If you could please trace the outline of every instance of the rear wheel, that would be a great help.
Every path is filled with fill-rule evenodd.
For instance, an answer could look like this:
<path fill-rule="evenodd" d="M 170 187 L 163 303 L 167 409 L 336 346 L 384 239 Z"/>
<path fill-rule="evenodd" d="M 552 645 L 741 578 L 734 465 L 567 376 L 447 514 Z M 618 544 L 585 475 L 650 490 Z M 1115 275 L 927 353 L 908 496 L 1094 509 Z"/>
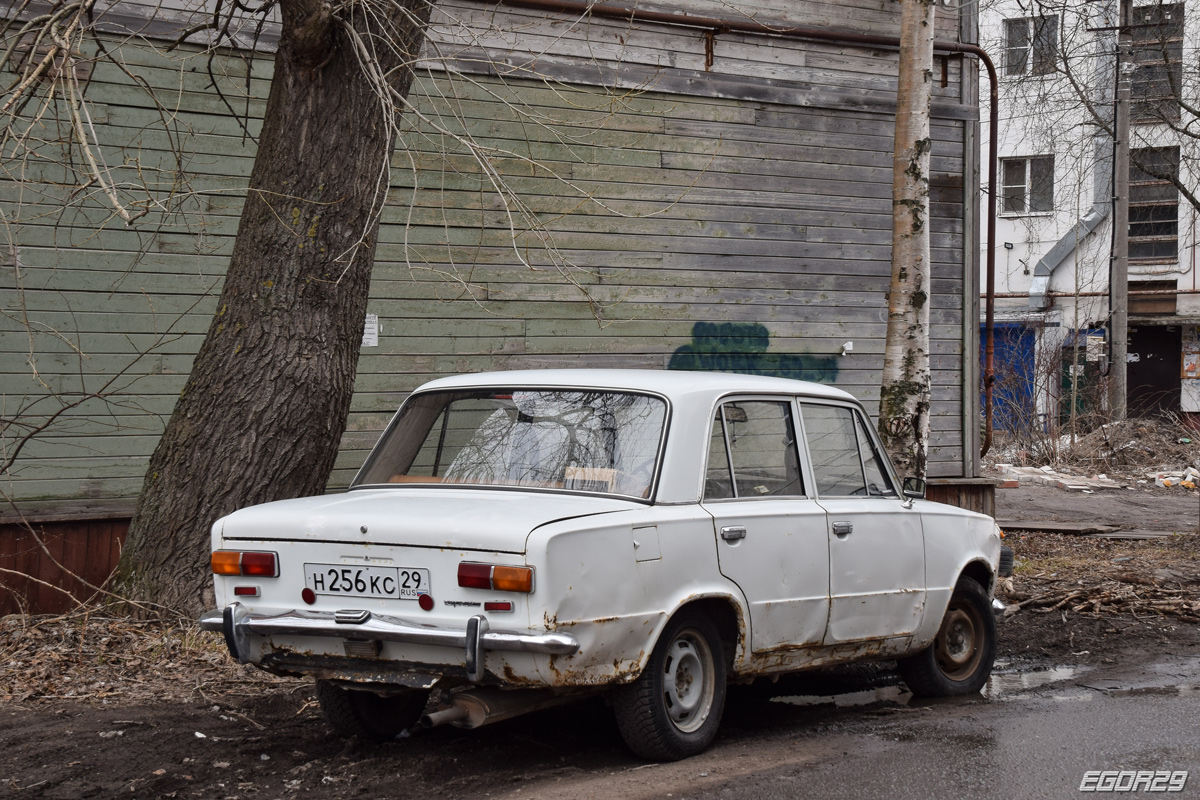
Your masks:
<path fill-rule="evenodd" d="M 345 689 L 329 681 L 319 679 L 316 683 L 316 693 L 323 715 L 332 728 L 341 735 L 346 737 L 357 736 L 379 742 L 390 741 L 414 725 L 424 711 L 429 695 L 427 691 L 407 690 L 397 694 L 382 695 L 374 692 Z"/>
<path fill-rule="evenodd" d="M 613 694 L 613 705 L 619 729 L 628 746 L 638 755 L 653 760 L 671 761 L 689 757 L 705 750 L 716 735 L 723 710 L 726 691 L 726 671 L 725 658 L 718 631 L 710 620 L 695 612 L 685 612 L 669 622 L 658 642 L 643 673 L 631 684 L 618 688 Z"/>
<path fill-rule="evenodd" d="M 989 678 L 995 655 L 995 622 L 986 591 L 973 579 L 963 576 L 956 586 L 937 635 L 932 643 L 914 656 L 901 660 L 899 664 L 901 676 L 916 696 L 939 697 L 965 695 L 978 692 Z"/>

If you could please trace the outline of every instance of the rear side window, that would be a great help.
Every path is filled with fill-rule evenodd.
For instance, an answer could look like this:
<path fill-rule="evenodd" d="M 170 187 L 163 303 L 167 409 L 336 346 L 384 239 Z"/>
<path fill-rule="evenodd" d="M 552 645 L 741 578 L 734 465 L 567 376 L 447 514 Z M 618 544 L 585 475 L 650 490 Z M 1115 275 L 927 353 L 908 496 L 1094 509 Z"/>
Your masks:
<path fill-rule="evenodd" d="M 802 403 L 801 407 L 806 437 L 818 492 L 823 496 L 881 496 L 894 494 L 890 481 L 860 415 L 851 408 Z"/>
<path fill-rule="evenodd" d="M 797 454 L 795 429 L 789 402 L 755 400 L 724 403 L 717 411 L 711 429 L 705 491 L 705 499 L 740 498 L 767 496 L 803 496 L 805 492 Z"/>

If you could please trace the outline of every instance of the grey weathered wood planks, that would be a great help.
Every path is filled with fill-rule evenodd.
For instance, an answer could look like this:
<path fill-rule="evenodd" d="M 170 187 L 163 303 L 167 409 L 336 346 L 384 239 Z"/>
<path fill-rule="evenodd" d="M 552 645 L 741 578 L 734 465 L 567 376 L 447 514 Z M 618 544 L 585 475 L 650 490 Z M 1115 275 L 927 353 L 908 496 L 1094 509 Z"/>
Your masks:
<path fill-rule="evenodd" d="M 877 404 L 890 248 L 890 171 L 895 53 L 888 50 L 728 34 L 717 36 L 712 73 L 705 71 L 702 37 L 651 26 L 622 44 L 612 37 L 614 26 L 596 21 L 554 43 L 555 24 L 538 24 L 503 46 L 553 54 L 538 66 L 548 80 L 423 70 L 414 86 L 413 105 L 436 125 L 409 118 L 396 156 L 369 307 L 381 325 L 379 346 L 364 348 L 350 422 L 331 487 L 344 485 L 396 406 L 417 384 L 448 372 L 580 365 L 664 368 L 700 322 L 764 326 L 768 353 L 837 357 L 837 384 Z M 203 57 L 183 59 L 126 41 L 121 56 L 160 96 L 174 123 L 169 132 L 156 128 L 157 103 L 110 64 L 97 63 L 88 91 L 95 108 L 97 139 L 122 182 L 146 174 L 168 211 L 153 212 L 131 229 L 114 220 L 102 196 L 80 197 L 70 174 L 41 162 L 26 164 L 23 186 L 0 180 L 0 208 L 25 215 L 18 234 L 19 284 L 11 261 L 0 266 L 0 375 L 6 407 L 55 402 L 46 387 L 70 396 L 95 390 L 123 370 L 113 404 L 91 399 L 25 452 L 10 483 L 17 499 L 42 513 L 86 514 L 100 503 L 132 496 L 216 304 L 253 158 L 254 144 L 211 88 Z M 934 120 L 933 290 L 934 440 L 931 474 L 963 474 L 963 395 L 963 297 L 975 288 L 965 262 L 964 132 L 978 110 L 958 101 L 965 62 L 954 60 Z M 862 31 L 894 32 L 894 9 L 883 2 L 804 3 L 764 0 L 753 7 L 762 19 L 838 24 L 851 17 Z M 248 88 L 241 59 L 217 57 L 219 84 L 256 135 L 271 73 L 269 56 L 258 56 Z M 476 138 L 522 204 L 509 231 L 502 199 L 490 190 L 477 162 L 436 128 Z M 690 0 L 671 8 L 726 15 L 737 3 Z M 589 79 L 581 42 L 608 61 Z M 939 35 L 952 39 L 958 22 L 939 10 Z M 539 244 L 544 233 L 555 243 L 554 258 Z M 481 13 L 481 4 L 459 2 L 450 7 Z M 855 341 L 854 356 L 838 356 L 844 341 Z M 531 19 L 529 12 L 503 11 L 500 18 Z"/>

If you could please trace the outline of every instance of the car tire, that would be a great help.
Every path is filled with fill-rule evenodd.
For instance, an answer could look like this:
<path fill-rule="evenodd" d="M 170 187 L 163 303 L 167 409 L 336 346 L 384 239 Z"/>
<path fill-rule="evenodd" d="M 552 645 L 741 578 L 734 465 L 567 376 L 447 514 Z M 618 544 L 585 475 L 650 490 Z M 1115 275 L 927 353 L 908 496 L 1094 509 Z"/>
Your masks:
<path fill-rule="evenodd" d="M 915 655 L 901 660 L 899 666 L 901 677 L 915 695 L 921 697 L 943 697 L 968 695 L 978 692 L 989 678 L 995 657 L 996 629 L 987 593 L 979 583 L 966 576 L 957 582 L 938 632 L 933 642 Z"/>
<path fill-rule="evenodd" d="M 427 704 L 429 692 L 415 690 L 408 690 L 398 694 L 383 695 L 373 692 L 347 689 L 325 680 L 317 680 L 316 693 L 323 716 L 336 733 L 348 738 L 356 736 L 378 742 L 390 741 L 416 724 Z"/>
<path fill-rule="evenodd" d="M 701 753 L 713 740 L 720 724 L 726 693 L 726 672 L 725 655 L 718 630 L 711 620 L 696 612 L 684 612 L 671 620 L 664 630 L 642 674 L 633 682 L 614 691 L 612 702 L 618 727 L 626 743 L 636 755 L 655 761 L 675 761 Z"/>
<path fill-rule="evenodd" d="M 1007 578 L 1012 576 L 1014 569 L 1014 551 L 1009 546 L 1001 546 L 1000 556 L 997 573 L 1000 578 Z"/>

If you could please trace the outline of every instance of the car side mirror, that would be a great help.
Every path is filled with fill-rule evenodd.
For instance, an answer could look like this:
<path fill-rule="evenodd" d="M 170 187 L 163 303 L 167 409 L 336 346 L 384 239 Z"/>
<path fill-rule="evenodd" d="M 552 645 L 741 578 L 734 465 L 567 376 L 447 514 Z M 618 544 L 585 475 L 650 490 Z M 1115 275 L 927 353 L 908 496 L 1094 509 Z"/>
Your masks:
<path fill-rule="evenodd" d="M 924 499 L 926 495 L 926 480 L 914 477 L 907 477 L 903 479 L 902 488 L 902 492 L 905 497 L 917 499 Z"/>

